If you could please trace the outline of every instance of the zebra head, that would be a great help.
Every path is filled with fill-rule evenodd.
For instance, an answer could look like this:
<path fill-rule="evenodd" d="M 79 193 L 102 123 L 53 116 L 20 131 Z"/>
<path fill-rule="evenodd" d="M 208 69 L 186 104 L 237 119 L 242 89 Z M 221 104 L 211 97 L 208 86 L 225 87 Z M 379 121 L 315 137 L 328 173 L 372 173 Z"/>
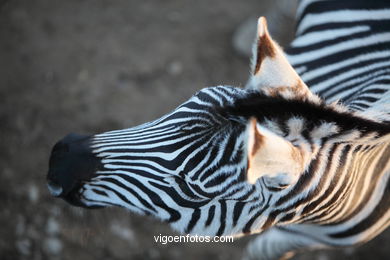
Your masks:
<path fill-rule="evenodd" d="M 88 136 L 70 134 L 56 144 L 52 151 L 47 179 L 49 189 L 54 196 L 60 197 L 75 205 L 86 207 L 119 206 L 140 214 L 150 215 L 167 222 L 177 231 L 197 234 L 220 235 L 249 233 L 259 231 L 262 216 L 266 215 L 276 196 L 284 192 L 296 184 L 315 156 L 315 143 L 326 136 L 336 134 L 339 128 L 334 122 L 329 122 L 329 118 L 339 118 L 340 124 L 345 124 L 342 109 L 335 105 L 326 105 L 316 96 L 312 94 L 288 62 L 279 46 L 269 36 L 264 18 L 260 18 L 258 28 L 258 35 L 254 49 L 252 75 L 245 89 L 223 86 L 207 88 L 200 91 L 172 112 L 154 121 L 132 128 Z M 307 137 L 307 128 L 314 131 Z"/>

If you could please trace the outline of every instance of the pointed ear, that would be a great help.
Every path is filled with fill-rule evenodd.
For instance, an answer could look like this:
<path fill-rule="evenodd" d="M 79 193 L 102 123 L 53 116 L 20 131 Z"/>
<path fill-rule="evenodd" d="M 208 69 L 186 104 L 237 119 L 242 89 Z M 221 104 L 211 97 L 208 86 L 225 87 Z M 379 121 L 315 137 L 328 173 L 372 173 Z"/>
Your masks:
<path fill-rule="evenodd" d="M 290 143 L 290 142 L 258 125 L 256 119 L 251 118 L 247 126 L 247 150 L 248 160 L 247 179 L 249 183 L 254 184 L 259 178 L 264 176 L 268 185 L 275 187 L 283 187 L 290 184 L 295 183 L 299 176 L 304 170 L 304 160 L 301 150 Z"/>
<path fill-rule="evenodd" d="M 289 92 L 288 95 L 302 96 L 309 95 L 311 93 L 306 85 L 301 79 L 294 69 L 290 64 L 284 54 L 281 48 L 271 37 L 268 32 L 266 19 L 262 16 L 258 21 L 257 36 L 253 48 L 253 53 L 250 79 L 247 84 L 246 88 L 260 90 L 272 95 L 283 95 L 283 92 Z"/>

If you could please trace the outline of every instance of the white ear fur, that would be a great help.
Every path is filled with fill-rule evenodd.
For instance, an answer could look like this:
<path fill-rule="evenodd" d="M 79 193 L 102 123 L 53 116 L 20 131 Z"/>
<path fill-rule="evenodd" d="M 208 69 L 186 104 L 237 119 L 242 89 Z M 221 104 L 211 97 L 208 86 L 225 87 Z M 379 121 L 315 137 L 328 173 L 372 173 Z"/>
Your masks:
<path fill-rule="evenodd" d="M 251 118 L 247 126 L 247 134 L 248 138 L 247 145 L 248 164 L 247 175 L 247 179 L 249 183 L 254 184 L 257 180 L 259 178 L 264 176 L 268 178 L 267 183 L 275 187 L 282 187 L 294 183 L 297 179 L 304 169 L 303 155 L 299 149 L 291 144 L 290 142 L 275 134 L 258 125 L 256 119 Z"/>
<path fill-rule="evenodd" d="M 271 95 L 282 94 L 278 92 L 284 92 L 289 91 L 288 95 L 296 95 L 301 96 L 310 95 L 311 93 L 305 83 L 301 79 L 294 69 L 290 64 L 284 54 L 281 48 L 271 37 L 268 32 L 266 19 L 262 16 L 258 21 L 257 36 L 253 48 L 252 67 L 251 65 L 252 74 L 246 86 L 247 89 L 251 89 L 262 90 Z"/>

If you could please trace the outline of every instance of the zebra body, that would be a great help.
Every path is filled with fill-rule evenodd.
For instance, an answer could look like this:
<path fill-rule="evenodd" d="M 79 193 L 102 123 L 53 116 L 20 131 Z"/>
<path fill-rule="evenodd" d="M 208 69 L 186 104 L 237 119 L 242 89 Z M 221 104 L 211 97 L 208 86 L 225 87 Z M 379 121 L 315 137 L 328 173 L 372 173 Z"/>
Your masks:
<path fill-rule="evenodd" d="M 389 44 L 390 34 L 390 4 L 384 0 L 368 2 L 363 0 L 329 1 L 312 1 L 304 0 L 301 4 L 297 14 L 299 23 L 298 22 L 296 37 L 287 50 L 289 60 L 299 73 L 305 83 L 310 86 L 311 90 L 319 95 L 329 102 L 340 100 L 351 109 L 361 111 L 365 114 L 388 122 L 390 107 L 389 83 L 390 78 L 389 73 L 390 68 L 389 64 L 390 52 Z"/>
<path fill-rule="evenodd" d="M 248 248 L 248 257 L 266 259 L 279 257 L 290 251 L 309 247 L 314 248 L 348 246 L 366 242 L 385 229 L 390 223 L 390 144 L 389 76 L 386 55 L 390 54 L 390 9 L 382 4 L 368 9 L 366 1 L 302 1 L 299 10 L 300 19 L 296 38 L 288 51 L 288 56 L 296 70 L 290 65 L 279 46 L 269 36 L 264 18 L 259 19 L 258 35 L 254 51 L 251 77 L 245 89 L 223 86 L 203 89 L 172 112 L 154 121 L 133 128 L 108 132 L 88 137 L 68 136 L 53 148 L 48 176 L 49 188 L 54 194 L 74 204 L 86 207 L 120 206 L 140 214 L 150 215 L 167 222 L 179 232 L 202 235 L 243 235 L 261 233 Z M 353 4 L 349 10 L 339 10 L 338 2 Z M 75 173 L 63 176 L 67 170 L 83 168 L 80 176 Z M 367 44 L 355 45 L 356 38 Z"/>

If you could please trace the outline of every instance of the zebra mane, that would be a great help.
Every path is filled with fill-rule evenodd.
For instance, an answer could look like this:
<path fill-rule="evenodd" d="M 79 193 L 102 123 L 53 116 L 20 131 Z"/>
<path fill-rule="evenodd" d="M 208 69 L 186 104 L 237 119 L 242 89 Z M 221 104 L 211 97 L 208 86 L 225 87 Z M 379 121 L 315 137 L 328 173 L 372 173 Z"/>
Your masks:
<path fill-rule="evenodd" d="M 277 120 L 282 123 L 293 117 L 301 118 L 305 120 L 308 128 L 327 122 L 335 123 L 339 127 L 341 131 L 358 130 L 363 133 L 376 132 L 380 135 L 385 135 L 390 133 L 390 124 L 373 120 L 368 118 L 362 117 L 356 113 L 345 109 L 338 104 L 327 104 L 323 101 L 316 103 L 309 100 L 295 99 L 286 99 L 279 96 L 275 97 L 271 97 L 259 92 L 254 92 L 245 97 L 238 98 L 233 104 L 218 108 L 220 114 L 226 117 L 233 116 L 237 116 L 247 118 L 256 117 L 260 122 L 266 119 Z"/>

